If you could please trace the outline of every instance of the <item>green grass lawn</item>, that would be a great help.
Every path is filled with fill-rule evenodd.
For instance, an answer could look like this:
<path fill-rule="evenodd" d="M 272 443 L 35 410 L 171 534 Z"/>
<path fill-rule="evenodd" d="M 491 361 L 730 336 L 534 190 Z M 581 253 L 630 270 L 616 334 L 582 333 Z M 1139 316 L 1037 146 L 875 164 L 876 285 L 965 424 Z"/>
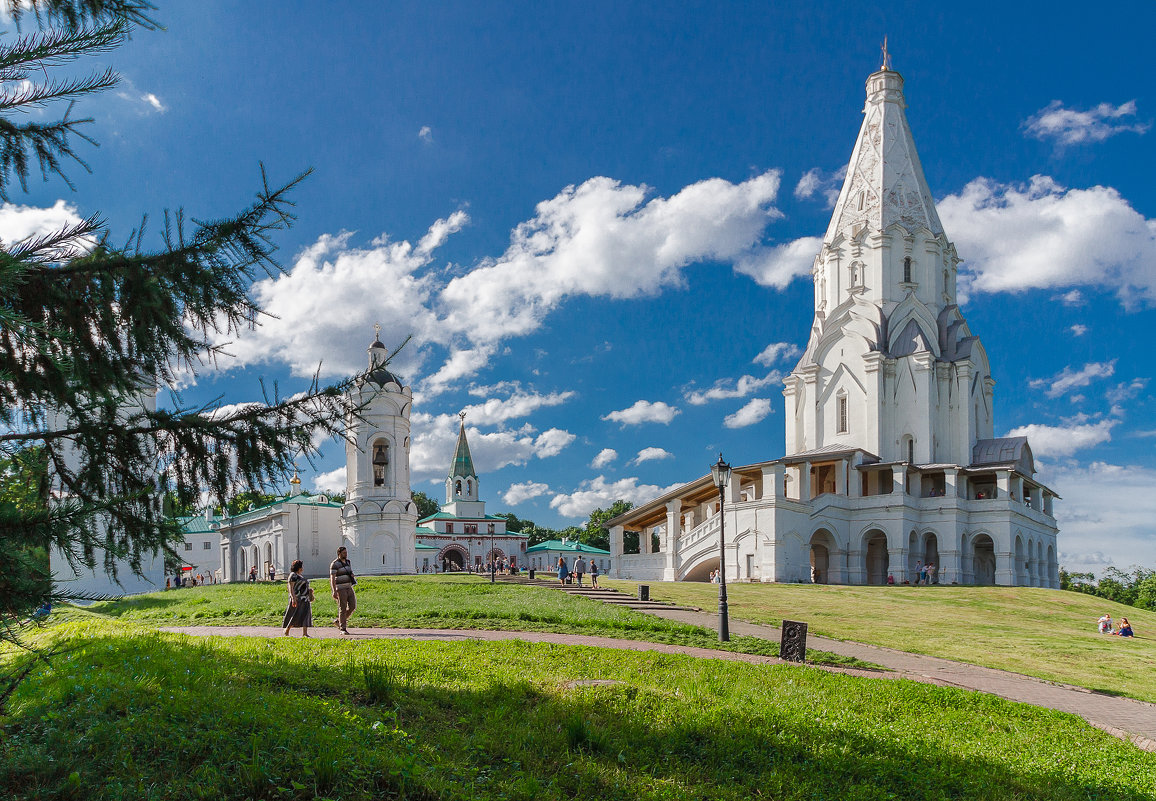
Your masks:
<path fill-rule="evenodd" d="M 357 585 L 357 609 L 351 624 L 356 627 L 457 628 L 543 631 L 576 634 L 587 634 L 778 656 L 778 643 L 751 637 L 734 637 L 729 644 L 719 644 L 716 631 L 675 622 L 545 588 L 500 582 L 492 583 L 477 576 L 453 575 L 430 576 L 365 577 Z M 287 600 L 285 584 L 257 582 L 191 588 L 134 596 L 121 600 L 94 604 L 89 611 L 123 620 L 163 626 L 202 625 L 280 625 Z M 337 613 L 336 604 L 329 594 L 327 580 L 312 581 L 317 597 L 313 613 L 315 625 L 328 626 Z M 810 661 L 847 666 L 871 666 L 864 662 L 819 651 L 808 652 Z"/>
<path fill-rule="evenodd" d="M 1156 614 L 1075 592 L 1027 588 L 941 586 L 921 587 L 883 587 L 745 583 L 727 585 L 730 613 L 736 619 L 778 625 L 785 618 L 807 622 L 811 634 L 867 643 L 958 660 L 1156 702 Z M 711 609 L 717 607 L 717 585 L 687 582 L 667 583 L 650 583 L 652 598 Z M 1116 620 L 1128 616 L 1138 636 L 1131 640 L 1097 634 L 1095 621 L 1107 611 Z M 603 584 L 634 593 L 637 582 L 605 580 Z"/>
<path fill-rule="evenodd" d="M 16 692 L 1 728 L 0 781 L 7 798 L 184 799 L 373 799 L 757 799 L 1149 799 L 1156 795 L 1156 758 L 1064 714 L 1006 702 L 995 697 L 910 682 L 856 679 L 805 667 L 744 665 L 678 656 L 522 643 L 367 641 L 188 637 L 161 633 L 142 625 L 92 617 L 53 626 L 37 636 L 72 650 L 35 670 Z"/>

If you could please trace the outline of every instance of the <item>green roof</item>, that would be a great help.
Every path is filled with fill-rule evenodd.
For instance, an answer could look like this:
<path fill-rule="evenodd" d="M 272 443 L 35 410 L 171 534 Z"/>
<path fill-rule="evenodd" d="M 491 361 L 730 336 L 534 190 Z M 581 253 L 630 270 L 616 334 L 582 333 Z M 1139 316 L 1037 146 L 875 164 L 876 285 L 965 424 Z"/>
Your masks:
<path fill-rule="evenodd" d="M 210 526 L 210 522 L 216 522 L 207 520 L 204 513 L 195 515 L 178 517 L 177 519 L 185 533 L 190 534 L 195 534 L 216 533 Z"/>
<path fill-rule="evenodd" d="M 429 534 L 431 535 L 439 533 L 434 530 L 426 527 L 421 526 L 417 526 L 415 530 L 415 534 L 420 535 L 425 534 Z"/>
<path fill-rule="evenodd" d="M 437 546 L 427 545 L 420 543 L 415 545 L 415 550 L 431 550 L 436 551 L 440 549 Z"/>
<path fill-rule="evenodd" d="M 463 418 L 460 428 L 456 451 L 450 470 L 450 477 L 477 477 L 466 437 Z"/>
<path fill-rule="evenodd" d="M 610 555 L 610 551 L 581 543 L 577 541 L 572 541 L 550 540 L 527 548 L 527 553 L 549 551 L 566 551 L 578 553 L 590 553 L 604 555 Z"/>
<path fill-rule="evenodd" d="M 498 515 L 493 515 L 487 514 L 480 517 L 473 516 L 471 517 L 461 517 L 445 511 L 439 511 L 439 512 L 421 519 L 417 522 L 420 524 L 432 520 L 490 520 L 508 522 L 508 518 Z M 507 532 L 511 534 L 517 532 Z"/>

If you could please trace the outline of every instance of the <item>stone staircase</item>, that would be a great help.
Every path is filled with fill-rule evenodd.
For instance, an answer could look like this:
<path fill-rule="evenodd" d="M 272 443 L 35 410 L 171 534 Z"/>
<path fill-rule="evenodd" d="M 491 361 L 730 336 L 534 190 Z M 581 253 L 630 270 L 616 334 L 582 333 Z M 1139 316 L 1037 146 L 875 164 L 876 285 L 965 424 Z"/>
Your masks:
<path fill-rule="evenodd" d="M 536 577 L 531 580 L 525 573 L 514 576 L 497 576 L 496 580 L 500 582 L 548 588 L 608 604 L 625 607 L 636 611 L 645 612 L 653 610 L 694 611 L 703 611 L 696 607 L 681 606 L 652 600 L 642 601 L 635 597 L 611 588 L 594 588 L 590 586 L 587 575 L 587 583 L 582 586 L 575 584 L 561 585 L 556 578 L 550 579 Z"/>

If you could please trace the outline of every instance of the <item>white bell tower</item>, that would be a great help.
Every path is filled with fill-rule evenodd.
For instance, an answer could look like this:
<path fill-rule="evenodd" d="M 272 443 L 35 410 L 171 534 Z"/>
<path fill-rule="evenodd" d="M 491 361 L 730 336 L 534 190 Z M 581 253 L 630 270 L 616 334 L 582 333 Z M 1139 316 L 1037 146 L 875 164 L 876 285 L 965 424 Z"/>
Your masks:
<path fill-rule="evenodd" d="M 347 492 L 342 514 L 343 539 L 356 572 L 363 574 L 407 573 L 415 571 L 415 534 L 417 511 L 411 495 L 409 465 L 412 390 L 387 368 L 388 351 L 378 335 L 368 349 L 369 370 L 349 391 L 350 408 L 361 408 L 357 414 L 350 413 L 347 422 Z"/>

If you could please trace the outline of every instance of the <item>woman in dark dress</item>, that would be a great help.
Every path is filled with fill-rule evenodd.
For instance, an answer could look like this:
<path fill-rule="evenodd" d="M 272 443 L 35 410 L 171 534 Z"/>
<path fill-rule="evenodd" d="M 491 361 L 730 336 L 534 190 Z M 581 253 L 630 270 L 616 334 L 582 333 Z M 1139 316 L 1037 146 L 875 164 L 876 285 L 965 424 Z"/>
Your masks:
<path fill-rule="evenodd" d="M 298 626 L 302 627 L 304 637 L 309 637 L 308 630 L 312 623 L 311 609 L 312 593 L 307 579 L 302 576 L 303 562 L 296 559 L 292 564 L 287 583 L 287 587 L 290 601 L 283 617 L 284 635 L 289 636 L 291 628 Z"/>

